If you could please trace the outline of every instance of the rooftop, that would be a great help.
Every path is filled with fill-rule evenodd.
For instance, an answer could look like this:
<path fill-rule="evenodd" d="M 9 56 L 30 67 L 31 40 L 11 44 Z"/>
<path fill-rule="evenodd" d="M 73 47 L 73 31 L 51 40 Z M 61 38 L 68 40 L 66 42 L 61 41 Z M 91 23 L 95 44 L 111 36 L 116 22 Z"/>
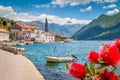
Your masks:
<path fill-rule="evenodd" d="M 16 25 L 22 28 L 31 29 L 35 29 L 36 27 L 36 29 L 40 27 L 36 26 L 31 26 L 24 24 L 17 23 Z"/>
<path fill-rule="evenodd" d="M 27 29 L 23 32 L 32 32 L 32 29 Z"/>
<path fill-rule="evenodd" d="M 0 32 L 7 33 L 9 32 L 5 29 L 0 28 Z"/>

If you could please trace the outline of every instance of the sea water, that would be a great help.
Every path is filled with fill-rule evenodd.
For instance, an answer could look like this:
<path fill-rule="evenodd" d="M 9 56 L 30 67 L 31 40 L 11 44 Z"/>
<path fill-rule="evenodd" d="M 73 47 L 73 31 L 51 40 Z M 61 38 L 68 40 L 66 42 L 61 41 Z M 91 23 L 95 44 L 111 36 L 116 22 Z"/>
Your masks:
<path fill-rule="evenodd" d="M 42 75 L 44 76 L 45 80 L 74 80 L 76 79 L 72 77 L 66 72 L 68 72 L 65 67 L 65 64 L 67 63 L 47 63 L 45 59 L 46 56 L 64 56 L 68 55 L 68 53 L 69 51 L 69 54 L 74 55 L 77 57 L 75 61 L 79 63 L 83 64 L 88 62 L 86 58 L 88 52 L 91 50 L 99 51 L 99 47 L 103 44 L 110 43 L 112 43 L 112 41 L 73 41 L 75 42 L 61 43 L 51 43 L 35 44 L 31 44 L 23 46 L 16 46 L 19 47 L 25 48 L 25 51 L 23 55 L 33 62 L 33 63 L 37 68 Z M 55 48 L 55 53 L 54 51 Z"/>

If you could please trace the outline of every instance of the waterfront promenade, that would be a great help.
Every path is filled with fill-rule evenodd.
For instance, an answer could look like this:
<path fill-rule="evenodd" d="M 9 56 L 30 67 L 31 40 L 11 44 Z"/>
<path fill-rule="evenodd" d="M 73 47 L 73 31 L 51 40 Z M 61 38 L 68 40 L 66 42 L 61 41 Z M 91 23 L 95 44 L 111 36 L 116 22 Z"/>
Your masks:
<path fill-rule="evenodd" d="M 14 55 L 14 54 L 0 49 L 0 80 L 44 80 L 42 75 L 41 75 L 33 64 L 33 63 L 23 56 L 21 55 Z"/>

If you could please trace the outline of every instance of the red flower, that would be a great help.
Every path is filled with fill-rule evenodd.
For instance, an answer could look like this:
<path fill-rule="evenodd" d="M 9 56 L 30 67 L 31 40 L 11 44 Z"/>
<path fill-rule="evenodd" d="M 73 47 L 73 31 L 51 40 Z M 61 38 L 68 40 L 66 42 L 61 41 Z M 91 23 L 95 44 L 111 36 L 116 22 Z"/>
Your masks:
<path fill-rule="evenodd" d="M 106 70 L 102 72 L 100 76 L 102 78 L 99 80 L 118 80 L 116 75 L 114 73 L 110 72 L 109 72 Z"/>
<path fill-rule="evenodd" d="M 81 64 L 79 64 L 75 62 L 74 62 L 70 64 L 69 68 L 70 70 L 69 69 L 69 74 L 76 78 L 77 78 L 81 79 L 85 77 L 86 75 L 85 67 Z"/>
<path fill-rule="evenodd" d="M 120 52 L 120 39 L 116 39 L 113 44 L 114 45 L 118 48 L 119 52 Z"/>
<path fill-rule="evenodd" d="M 114 65 L 112 66 L 117 65 L 118 65 L 120 61 L 120 54 L 116 46 L 107 45 L 102 47 L 100 52 L 100 56 L 106 65 Z"/>
<path fill-rule="evenodd" d="M 101 80 L 101 78 L 97 76 L 93 77 L 93 80 Z"/>
<path fill-rule="evenodd" d="M 94 51 L 90 51 L 88 54 L 88 55 L 87 59 L 91 62 L 94 63 L 98 63 L 99 54 L 98 53 Z"/>

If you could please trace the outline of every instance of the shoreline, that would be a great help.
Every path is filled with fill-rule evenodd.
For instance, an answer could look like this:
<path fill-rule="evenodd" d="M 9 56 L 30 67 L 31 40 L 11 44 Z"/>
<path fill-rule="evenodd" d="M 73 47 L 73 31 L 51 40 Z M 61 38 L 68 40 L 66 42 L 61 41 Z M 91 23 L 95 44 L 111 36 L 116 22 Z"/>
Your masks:
<path fill-rule="evenodd" d="M 25 57 L 21 55 L 16 55 L 13 53 L 0 49 L 0 66 L 1 64 L 0 69 L 0 80 L 44 80 L 43 76 L 42 76 L 34 65 L 30 60 Z"/>

